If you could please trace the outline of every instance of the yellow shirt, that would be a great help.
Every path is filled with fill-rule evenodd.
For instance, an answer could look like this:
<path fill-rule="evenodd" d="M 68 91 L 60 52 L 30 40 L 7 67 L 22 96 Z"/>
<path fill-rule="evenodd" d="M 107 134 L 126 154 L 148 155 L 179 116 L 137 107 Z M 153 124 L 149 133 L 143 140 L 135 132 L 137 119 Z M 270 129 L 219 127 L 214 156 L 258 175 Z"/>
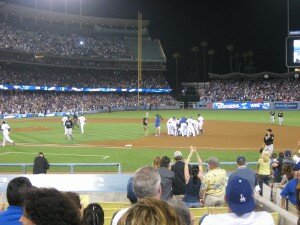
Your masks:
<path fill-rule="evenodd" d="M 201 186 L 201 190 L 205 192 L 206 195 L 221 195 L 225 194 L 225 189 L 227 181 L 227 177 L 226 172 L 224 169 L 216 168 L 217 169 L 210 170 L 203 178 Z"/>
<path fill-rule="evenodd" d="M 261 157 L 258 161 L 259 168 L 258 170 L 258 174 L 261 175 L 270 175 L 270 160 L 265 161 L 267 162 L 263 161 L 263 160 Z"/>

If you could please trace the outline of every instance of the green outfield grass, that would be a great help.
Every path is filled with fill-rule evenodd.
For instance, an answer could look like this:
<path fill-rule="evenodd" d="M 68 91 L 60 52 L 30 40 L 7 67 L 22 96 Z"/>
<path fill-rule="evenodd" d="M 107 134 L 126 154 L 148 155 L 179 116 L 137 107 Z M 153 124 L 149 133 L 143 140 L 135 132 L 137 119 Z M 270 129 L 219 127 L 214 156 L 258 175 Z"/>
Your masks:
<path fill-rule="evenodd" d="M 78 130 L 74 130 L 75 140 L 71 142 L 67 140 L 63 134 L 63 128 L 61 124 L 61 118 L 56 118 L 57 122 L 46 122 L 44 118 L 32 120 L 28 119 L 8 120 L 12 130 L 10 137 L 17 143 L 16 146 L 7 146 L 4 148 L 0 148 L 0 163 L 32 163 L 35 156 L 39 151 L 44 152 L 50 163 L 93 163 L 120 162 L 122 166 L 122 171 L 131 172 L 144 165 L 151 165 L 153 157 L 166 155 L 171 158 L 175 149 L 134 148 L 129 149 L 124 147 L 117 148 L 77 146 L 81 144 L 99 141 L 122 140 L 134 140 L 140 138 L 144 135 L 141 124 L 141 118 L 145 116 L 145 111 L 128 111 L 126 112 L 114 112 L 110 114 L 106 113 L 91 115 L 87 115 L 86 135 L 80 135 Z M 149 117 L 154 119 L 156 113 L 160 113 L 165 119 L 174 116 L 178 117 L 185 116 L 192 116 L 196 118 L 199 112 L 204 115 L 205 120 L 215 120 L 234 121 L 264 123 L 269 123 L 269 111 L 221 111 L 205 110 L 201 111 L 191 110 L 166 110 L 164 111 L 149 111 Z M 205 159 L 216 154 L 221 161 L 234 161 L 237 155 L 237 151 L 225 150 L 199 149 L 201 156 Z M 114 123 L 110 124 L 106 123 L 89 123 L 89 118 L 137 118 L 140 123 L 124 123 L 118 124 Z M 290 126 L 300 126 L 300 111 L 284 111 L 285 119 L 284 124 Z M 93 168 L 75 168 L 75 171 L 90 172 L 117 171 L 117 168 L 113 168 L 91 167 Z M 259 155 L 249 151 L 241 151 L 238 154 L 246 156 L 248 161 L 257 161 Z M 0 167 L 0 172 L 20 172 L 22 168 L 6 167 Z M 70 168 L 56 168 L 52 167 L 48 172 L 67 172 Z M 30 132 L 25 129 L 34 128 L 42 128 L 45 130 Z M 149 126 L 150 133 L 154 132 L 154 124 L 151 122 Z M 186 157 L 188 153 L 188 145 L 186 150 L 180 149 Z M 14 129 L 23 129 L 25 130 L 14 134 Z M 55 146 L 46 146 L 46 144 L 56 144 Z M 166 129 L 163 122 L 163 132 Z M 39 146 L 27 146 L 29 145 L 41 145 Z"/>

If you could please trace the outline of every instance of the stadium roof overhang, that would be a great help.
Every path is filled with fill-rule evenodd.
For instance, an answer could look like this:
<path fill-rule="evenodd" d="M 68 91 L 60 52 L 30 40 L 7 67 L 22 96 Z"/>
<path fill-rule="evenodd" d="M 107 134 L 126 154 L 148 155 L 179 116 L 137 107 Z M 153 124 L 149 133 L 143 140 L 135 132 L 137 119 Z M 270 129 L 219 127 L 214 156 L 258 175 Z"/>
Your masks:
<path fill-rule="evenodd" d="M 115 26 L 124 27 L 138 27 L 138 20 L 126 19 L 106 18 L 96 17 L 82 16 L 78 15 L 61 13 L 50 11 L 31 8 L 7 3 L 0 1 L 0 12 L 5 13 L 12 14 L 16 15 L 25 19 L 29 19 L 35 20 L 37 17 L 39 21 L 50 21 L 59 22 L 57 21 L 66 22 L 69 24 L 76 23 L 80 24 L 97 25 Z M 149 20 L 143 20 L 142 24 L 143 28 L 147 28 L 148 24 L 149 24 Z"/>
<path fill-rule="evenodd" d="M 269 72 L 265 71 L 267 72 L 263 72 L 252 74 L 239 73 L 237 72 L 225 74 L 220 74 L 208 73 L 211 79 L 231 79 L 235 80 L 244 79 L 259 79 L 278 78 L 298 78 L 300 74 L 296 71 L 288 73 L 281 73 L 283 74 Z M 298 75 L 296 75 L 297 73 Z"/>

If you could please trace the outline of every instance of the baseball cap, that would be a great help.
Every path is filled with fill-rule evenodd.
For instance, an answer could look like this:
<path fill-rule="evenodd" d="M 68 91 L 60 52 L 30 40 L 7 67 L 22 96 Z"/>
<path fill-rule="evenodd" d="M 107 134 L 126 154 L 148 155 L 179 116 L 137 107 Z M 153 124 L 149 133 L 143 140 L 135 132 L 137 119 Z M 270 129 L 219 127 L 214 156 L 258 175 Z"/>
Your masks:
<path fill-rule="evenodd" d="M 128 180 L 127 187 L 127 197 L 130 201 L 131 203 L 135 203 L 137 202 L 137 198 L 134 192 L 133 187 L 133 177 L 132 177 Z"/>
<path fill-rule="evenodd" d="M 291 158 L 292 154 L 290 150 L 285 150 L 284 155 L 285 158 Z"/>
<path fill-rule="evenodd" d="M 268 128 L 270 129 L 267 129 L 268 132 L 272 132 L 272 129 Z"/>
<path fill-rule="evenodd" d="M 181 151 L 175 151 L 174 154 L 174 158 L 178 157 L 182 157 L 182 155 Z"/>
<path fill-rule="evenodd" d="M 253 192 L 251 187 L 248 181 L 242 177 L 234 176 L 228 183 L 226 189 L 226 200 L 229 207 L 232 212 L 238 215 L 241 215 L 252 212 L 255 208 L 255 202 L 253 196 Z"/>
<path fill-rule="evenodd" d="M 246 158 L 243 156 L 238 156 L 237 159 L 237 163 L 240 164 L 245 164 L 246 162 Z"/>

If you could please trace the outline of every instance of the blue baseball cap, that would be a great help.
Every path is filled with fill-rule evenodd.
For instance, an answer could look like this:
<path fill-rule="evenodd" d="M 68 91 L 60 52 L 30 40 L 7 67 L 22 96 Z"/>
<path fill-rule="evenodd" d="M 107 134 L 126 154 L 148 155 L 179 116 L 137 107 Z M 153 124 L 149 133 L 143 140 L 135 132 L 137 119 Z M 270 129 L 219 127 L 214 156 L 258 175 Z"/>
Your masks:
<path fill-rule="evenodd" d="M 242 215 L 254 211 L 255 207 L 255 203 L 252 189 L 248 181 L 242 177 L 234 176 L 228 183 L 226 189 L 226 200 L 231 211 L 236 214 L 238 215 Z"/>
<path fill-rule="evenodd" d="M 127 197 L 130 201 L 131 203 L 135 203 L 137 202 L 137 198 L 134 192 L 133 187 L 133 177 L 132 177 L 128 180 L 127 187 Z"/>

